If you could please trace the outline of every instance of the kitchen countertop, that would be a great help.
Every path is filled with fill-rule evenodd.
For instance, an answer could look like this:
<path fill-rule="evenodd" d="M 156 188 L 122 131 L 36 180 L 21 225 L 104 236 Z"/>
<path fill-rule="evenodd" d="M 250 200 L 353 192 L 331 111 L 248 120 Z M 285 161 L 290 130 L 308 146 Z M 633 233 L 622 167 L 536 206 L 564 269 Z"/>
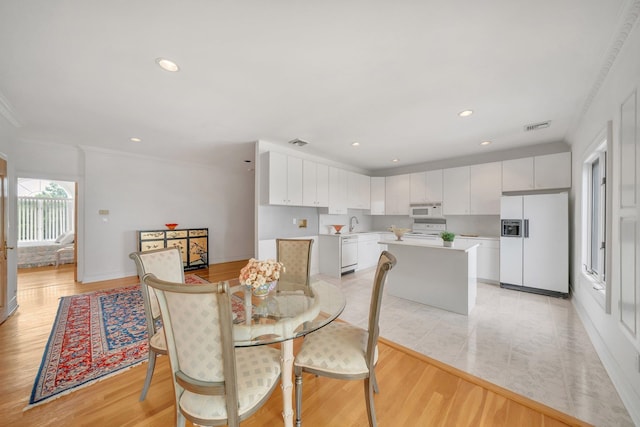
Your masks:
<path fill-rule="evenodd" d="M 454 247 L 446 247 L 442 245 L 439 241 L 435 239 L 431 240 L 426 239 L 424 240 L 413 239 L 409 241 L 405 240 L 399 241 L 396 240 L 384 241 L 377 242 L 381 244 L 394 245 L 436 249 L 441 250 L 458 251 L 462 251 L 466 252 L 473 248 L 479 247 L 477 243 L 465 244 L 460 244 L 456 245 L 454 240 Z"/>
<path fill-rule="evenodd" d="M 342 232 L 341 234 L 329 233 L 323 233 L 318 235 L 325 236 L 333 236 L 337 237 L 344 236 L 363 235 L 372 234 L 383 234 L 393 236 L 395 240 L 395 235 L 389 231 L 357 231 L 355 232 Z M 466 235 L 460 234 L 456 234 L 456 238 L 465 239 L 479 239 L 494 240 L 498 240 L 501 238 L 498 236 L 490 236 L 474 235 L 470 234 Z M 406 237 L 410 237 L 412 235 L 405 235 Z M 417 236 L 414 237 L 415 238 L 421 238 Z"/>

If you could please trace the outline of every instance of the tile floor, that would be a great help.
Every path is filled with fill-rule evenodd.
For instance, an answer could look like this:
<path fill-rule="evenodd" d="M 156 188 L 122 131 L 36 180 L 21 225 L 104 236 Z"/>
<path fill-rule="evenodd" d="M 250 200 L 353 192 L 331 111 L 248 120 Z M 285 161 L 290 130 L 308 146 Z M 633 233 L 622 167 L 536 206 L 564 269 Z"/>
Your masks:
<path fill-rule="evenodd" d="M 600 360 L 574 308 L 569 300 L 504 289 L 492 284 L 478 283 L 478 293 L 476 306 L 468 317 L 385 294 L 381 311 L 381 336 L 583 420 L 601 427 L 634 425 Z M 374 268 L 346 275 L 339 279 L 321 275 L 316 278 L 340 285 L 348 299 L 341 319 L 366 328 L 371 286 L 373 282 Z"/>

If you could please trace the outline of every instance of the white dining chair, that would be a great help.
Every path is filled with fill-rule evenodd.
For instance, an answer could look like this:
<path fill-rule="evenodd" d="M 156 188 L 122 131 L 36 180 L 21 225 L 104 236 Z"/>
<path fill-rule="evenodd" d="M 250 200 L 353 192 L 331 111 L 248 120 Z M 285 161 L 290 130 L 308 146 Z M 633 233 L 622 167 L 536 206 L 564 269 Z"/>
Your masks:
<path fill-rule="evenodd" d="M 145 274 L 142 281 L 156 292 L 163 320 L 175 394 L 175 404 L 177 425 L 183 427 L 187 419 L 197 425 L 209 426 L 218 425 L 239 426 L 240 422 L 255 413 L 268 399 L 279 383 L 281 374 L 280 351 L 269 346 L 255 346 L 236 349 L 234 343 L 232 312 L 228 282 L 190 286 L 160 280 L 152 274 Z"/>
<path fill-rule="evenodd" d="M 149 353 L 146 377 L 139 400 L 145 400 L 153 375 L 157 354 L 167 354 L 167 348 L 164 333 L 160 324 L 160 310 L 155 292 L 144 284 L 142 279 L 145 274 L 152 273 L 157 277 L 172 282 L 184 283 L 184 272 L 181 251 L 177 248 L 174 247 L 156 250 L 131 253 L 129 256 L 136 264 L 144 306 L 148 333 L 148 343 Z"/>
<path fill-rule="evenodd" d="M 373 396 L 373 392 L 379 392 L 375 374 L 375 368 L 378 357 L 377 344 L 379 333 L 379 323 L 380 309 L 385 281 L 388 273 L 396 265 L 396 258 L 389 252 L 383 251 L 379 258 L 373 285 L 368 324 L 367 330 L 342 322 L 333 322 L 317 331 L 305 336 L 301 348 L 294 361 L 295 377 L 296 427 L 301 427 L 302 399 L 302 373 L 306 372 L 325 377 L 348 380 L 364 380 L 364 389 L 369 425 L 373 427 L 377 426 Z"/>

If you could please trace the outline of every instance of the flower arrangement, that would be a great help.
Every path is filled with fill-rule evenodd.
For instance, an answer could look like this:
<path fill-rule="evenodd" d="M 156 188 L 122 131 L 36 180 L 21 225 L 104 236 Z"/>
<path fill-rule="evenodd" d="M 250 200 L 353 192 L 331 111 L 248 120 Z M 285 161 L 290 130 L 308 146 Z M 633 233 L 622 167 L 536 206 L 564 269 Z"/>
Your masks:
<path fill-rule="evenodd" d="M 262 261 L 251 258 L 247 265 L 241 269 L 239 279 L 242 284 L 249 286 L 255 289 L 267 283 L 273 282 L 279 279 L 280 273 L 285 271 L 283 263 L 270 259 Z"/>

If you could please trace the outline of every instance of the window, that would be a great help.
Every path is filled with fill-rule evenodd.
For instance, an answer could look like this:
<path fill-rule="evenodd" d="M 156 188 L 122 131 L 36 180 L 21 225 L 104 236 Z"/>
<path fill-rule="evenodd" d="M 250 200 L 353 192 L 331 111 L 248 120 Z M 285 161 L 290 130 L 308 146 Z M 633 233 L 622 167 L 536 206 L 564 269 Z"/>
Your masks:
<path fill-rule="evenodd" d="M 604 283 L 606 278 L 606 266 L 604 261 L 606 258 L 606 240 L 604 231 L 606 220 L 605 206 L 606 198 L 606 146 L 599 149 L 587 164 L 589 178 L 587 182 L 588 184 L 588 229 L 587 244 L 588 246 L 585 267 L 586 272 L 594 277 L 597 282 Z"/>
<path fill-rule="evenodd" d="M 583 275 L 587 278 L 586 282 L 593 290 L 593 294 L 608 313 L 610 309 L 610 282 L 609 278 L 610 242 L 611 229 L 610 212 L 611 206 L 610 199 L 610 183 L 607 183 L 608 161 L 607 153 L 610 152 L 611 136 L 611 121 L 587 150 L 583 165 L 582 188 L 582 255 Z"/>

